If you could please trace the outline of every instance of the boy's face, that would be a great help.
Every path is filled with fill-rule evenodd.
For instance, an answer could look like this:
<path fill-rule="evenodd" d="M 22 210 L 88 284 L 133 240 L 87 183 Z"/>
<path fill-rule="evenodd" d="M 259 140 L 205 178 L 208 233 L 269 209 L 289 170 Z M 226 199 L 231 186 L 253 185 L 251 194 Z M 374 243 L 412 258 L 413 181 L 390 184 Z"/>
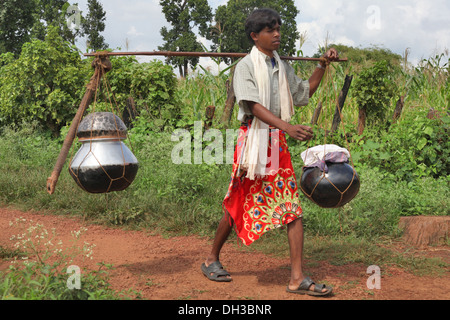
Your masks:
<path fill-rule="evenodd" d="M 281 38 L 280 25 L 277 23 L 273 28 L 266 27 L 258 33 L 252 33 L 251 35 L 258 49 L 267 55 L 271 57 L 273 56 L 273 51 L 278 50 L 279 46 L 280 48 Z"/>

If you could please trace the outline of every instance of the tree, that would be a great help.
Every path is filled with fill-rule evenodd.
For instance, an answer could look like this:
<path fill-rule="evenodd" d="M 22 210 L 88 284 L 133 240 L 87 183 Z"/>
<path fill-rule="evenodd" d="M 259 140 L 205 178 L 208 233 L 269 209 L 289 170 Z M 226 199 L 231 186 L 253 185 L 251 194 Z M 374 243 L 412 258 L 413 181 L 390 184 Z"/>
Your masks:
<path fill-rule="evenodd" d="M 68 14 L 67 9 L 70 5 L 66 0 L 29 0 L 25 1 L 19 0 L 2 0 L 0 3 L 0 52 L 10 52 L 14 53 L 16 57 L 20 54 L 23 44 L 34 39 L 44 40 L 48 30 L 49 26 L 54 26 L 63 39 L 74 44 L 76 37 L 81 36 L 81 30 L 71 30 L 67 25 L 67 18 Z"/>
<path fill-rule="evenodd" d="M 160 5 L 167 21 L 171 24 L 173 28 L 169 30 L 164 26 L 160 32 L 164 41 L 164 45 L 158 47 L 159 50 L 197 52 L 204 51 L 193 30 L 194 24 L 198 29 L 200 35 L 205 35 L 208 28 L 208 23 L 212 18 L 212 11 L 206 0 L 160 0 Z M 167 61 L 171 64 L 178 67 L 181 76 L 187 76 L 189 63 L 195 66 L 198 64 L 199 57 L 168 57 Z"/>
<path fill-rule="evenodd" d="M 359 109 L 358 130 L 358 134 L 361 135 L 364 130 L 366 122 L 372 125 L 378 123 L 385 123 L 386 117 L 391 98 L 395 95 L 396 87 L 392 77 L 393 67 L 385 60 L 377 61 L 372 67 L 366 67 L 357 75 L 354 87 L 353 94 L 356 100 Z"/>
<path fill-rule="evenodd" d="M 249 52 L 252 46 L 245 33 L 245 21 L 252 11 L 257 8 L 272 8 L 280 14 L 282 21 L 281 33 L 282 35 L 282 43 L 279 52 L 284 55 L 291 55 L 295 54 L 295 43 L 299 37 L 295 19 L 299 12 L 292 0 L 229 0 L 227 4 L 217 7 L 215 14 L 215 22 L 210 29 L 207 38 L 213 42 L 212 50 L 226 52 Z"/>
<path fill-rule="evenodd" d="M 401 55 L 394 53 L 390 50 L 386 48 L 382 48 L 377 46 L 373 46 L 364 48 L 360 47 L 357 48 L 340 44 L 332 44 L 328 45 L 329 48 L 334 47 L 338 51 L 340 56 L 346 57 L 354 65 L 359 64 L 363 65 L 364 63 L 369 62 L 373 63 L 385 60 L 389 62 L 389 64 L 394 65 L 400 65 L 401 59 L 402 59 Z M 313 57 L 319 57 L 324 54 L 326 50 L 324 47 L 320 47 L 318 52 Z"/>
<path fill-rule="evenodd" d="M 88 0 L 88 12 L 86 17 L 83 22 L 83 33 L 87 36 L 88 42 L 88 47 L 92 48 L 94 51 L 108 49 L 108 45 L 105 41 L 104 37 L 100 33 L 104 31 L 105 28 L 106 14 L 101 3 L 97 0 Z"/>
<path fill-rule="evenodd" d="M 59 35 L 66 41 L 70 42 L 71 44 L 75 44 L 76 37 L 81 36 L 81 30 L 71 30 L 67 25 L 67 8 L 71 5 L 65 0 L 31 0 L 35 3 L 34 20 L 34 24 L 31 31 L 31 37 L 43 40 L 45 40 L 49 25 L 57 28 Z"/>
<path fill-rule="evenodd" d="M 34 15 L 35 5 L 34 1 L 10 0 L 2 0 L 0 3 L 0 53 L 13 52 L 17 57 L 20 52 L 23 44 L 31 39 L 30 32 L 35 20 Z"/>

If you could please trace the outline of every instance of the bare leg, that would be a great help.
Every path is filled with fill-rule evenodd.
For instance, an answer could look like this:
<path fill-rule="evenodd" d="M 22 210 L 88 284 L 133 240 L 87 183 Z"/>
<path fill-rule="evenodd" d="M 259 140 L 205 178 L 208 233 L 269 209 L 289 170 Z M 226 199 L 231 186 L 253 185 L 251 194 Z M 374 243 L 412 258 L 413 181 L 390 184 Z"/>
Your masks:
<path fill-rule="evenodd" d="M 291 270 L 291 276 L 289 284 L 289 289 L 293 290 L 297 289 L 305 277 L 303 273 L 303 244 L 304 236 L 302 219 L 300 218 L 288 224 L 288 240 L 290 248 Z M 314 284 L 309 289 L 314 291 Z M 325 292 L 326 288 L 322 291 Z"/>
<path fill-rule="evenodd" d="M 224 214 L 218 226 L 213 244 L 211 251 L 205 262 L 206 266 L 208 266 L 212 263 L 219 260 L 220 252 L 223 246 L 232 230 L 232 226 L 229 221 L 227 214 Z"/>

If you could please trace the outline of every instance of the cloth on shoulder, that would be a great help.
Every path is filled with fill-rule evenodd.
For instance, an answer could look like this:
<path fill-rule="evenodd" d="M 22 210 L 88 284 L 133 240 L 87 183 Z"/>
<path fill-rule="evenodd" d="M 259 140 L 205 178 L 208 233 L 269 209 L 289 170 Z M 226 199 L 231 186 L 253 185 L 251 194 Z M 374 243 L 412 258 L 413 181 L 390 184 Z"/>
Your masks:
<path fill-rule="evenodd" d="M 241 162 L 241 168 L 247 171 L 246 177 L 252 180 L 258 177 L 266 176 L 267 155 L 269 132 L 269 125 L 255 117 L 253 123 L 246 139 Z M 265 108 L 269 109 L 270 105 L 270 97 L 272 89 L 269 79 L 267 65 L 265 61 L 265 55 L 258 50 L 254 45 L 250 54 L 254 68 L 255 76 L 259 92 L 259 96 L 261 103 Z M 285 70 L 278 53 L 274 51 L 274 56 L 279 66 L 279 85 L 280 95 L 281 119 L 289 123 L 294 112 L 293 102 Z"/>

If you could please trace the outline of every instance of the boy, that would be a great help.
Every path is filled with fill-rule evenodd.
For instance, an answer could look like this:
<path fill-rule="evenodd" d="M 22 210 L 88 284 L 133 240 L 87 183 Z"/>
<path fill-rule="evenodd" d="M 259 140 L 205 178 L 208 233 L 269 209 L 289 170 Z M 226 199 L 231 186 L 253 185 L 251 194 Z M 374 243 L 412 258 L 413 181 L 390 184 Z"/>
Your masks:
<path fill-rule="evenodd" d="M 235 151 L 233 170 L 227 194 L 223 202 L 224 215 L 219 224 L 211 251 L 202 267 L 202 271 L 211 281 L 231 281 L 231 276 L 222 266 L 219 260 L 220 251 L 231 231 L 233 224 L 239 238 L 245 245 L 249 245 L 269 230 L 287 225 L 288 239 L 290 248 L 291 278 L 286 290 L 292 293 L 315 295 L 330 295 L 332 288 L 316 284 L 308 277 L 304 276 L 302 267 L 303 235 L 302 213 L 296 179 L 286 141 L 285 134 L 302 141 L 311 139 L 313 135 L 312 128 L 302 125 L 291 125 L 289 122 L 294 112 L 293 106 L 304 106 L 317 89 L 321 81 L 328 62 L 339 59 L 335 49 L 331 49 L 323 56 L 324 60 L 316 68 L 309 80 L 301 80 L 287 63 L 281 61 L 277 53 L 281 40 L 280 27 L 282 23 L 278 13 L 270 9 L 256 9 L 247 19 L 245 27 L 247 36 L 254 46 L 251 52 L 237 64 L 234 76 L 234 89 L 239 109 L 238 119 L 242 122 Z"/>

